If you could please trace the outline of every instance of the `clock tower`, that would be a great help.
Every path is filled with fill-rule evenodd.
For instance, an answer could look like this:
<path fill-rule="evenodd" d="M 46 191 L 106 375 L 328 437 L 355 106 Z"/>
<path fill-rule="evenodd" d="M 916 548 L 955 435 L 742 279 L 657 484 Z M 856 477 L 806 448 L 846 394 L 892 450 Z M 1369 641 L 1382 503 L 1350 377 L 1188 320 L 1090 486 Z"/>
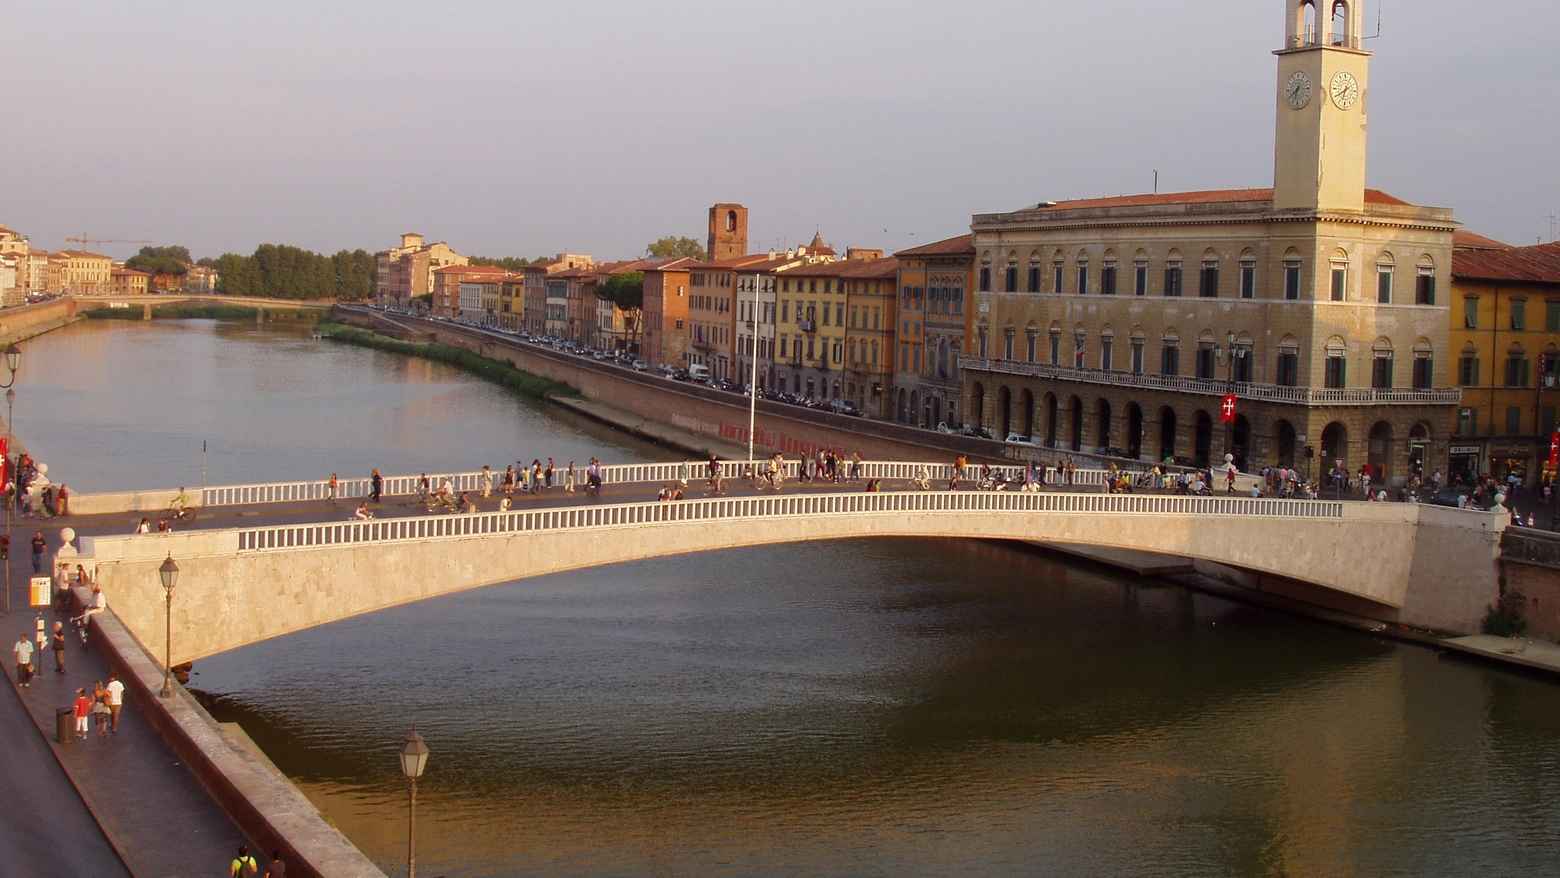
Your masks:
<path fill-rule="evenodd" d="M 1371 53 L 1361 49 L 1363 0 L 1287 0 L 1286 47 L 1279 50 L 1274 199 L 1275 210 L 1362 212 L 1364 208 L 1368 63 Z"/>

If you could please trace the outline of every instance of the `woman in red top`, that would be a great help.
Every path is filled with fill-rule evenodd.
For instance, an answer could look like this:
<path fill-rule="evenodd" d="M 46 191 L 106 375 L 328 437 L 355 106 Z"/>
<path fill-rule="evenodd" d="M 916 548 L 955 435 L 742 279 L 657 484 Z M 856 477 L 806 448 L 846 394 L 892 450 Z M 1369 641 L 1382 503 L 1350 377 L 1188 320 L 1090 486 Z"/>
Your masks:
<path fill-rule="evenodd" d="M 88 736 L 90 712 L 93 703 L 87 696 L 84 688 L 78 688 L 74 704 L 75 730 L 78 738 L 84 739 Z"/>

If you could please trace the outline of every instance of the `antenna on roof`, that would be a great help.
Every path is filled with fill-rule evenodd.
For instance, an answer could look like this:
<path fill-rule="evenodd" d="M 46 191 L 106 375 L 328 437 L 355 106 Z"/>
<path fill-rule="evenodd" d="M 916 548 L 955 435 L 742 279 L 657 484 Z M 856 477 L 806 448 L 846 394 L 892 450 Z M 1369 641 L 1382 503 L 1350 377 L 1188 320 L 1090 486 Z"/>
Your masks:
<path fill-rule="evenodd" d="M 1378 39 L 1382 34 L 1382 11 L 1383 3 L 1378 1 L 1378 20 L 1376 33 L 1372 35 L 1364 35 L 1361 40 Z"/>
<path fill-rule="evenodd" d="M 1560 226 L 1560 217 L 1557 217 L 1557 213 L 1553 211 L 1547 217 L 1549 221 L 1551 244 L 1557 240 L 1557 226 Z"/>
<path fill-rule="evenodd" d="M 1153 188 L 1153 192 L 1157 195 L 1159 180 L 1159 173 L 1156 168 L 1153 172 L 1154 179 Z"/>

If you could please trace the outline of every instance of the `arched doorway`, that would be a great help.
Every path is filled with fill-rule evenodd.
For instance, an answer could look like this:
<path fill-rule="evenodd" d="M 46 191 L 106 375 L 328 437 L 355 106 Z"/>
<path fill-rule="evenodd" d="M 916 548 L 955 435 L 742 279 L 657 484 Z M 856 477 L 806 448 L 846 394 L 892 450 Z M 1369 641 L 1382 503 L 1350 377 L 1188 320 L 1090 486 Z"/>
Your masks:
<path fill-rule="evenodd" d="M 1138 460 L 1142 458 L 1143 421 L 1142 410 L 1136 403 L 1129 403 L 1126 410 L 1127 420 L 1127 427 L 1125 436 L 1127 456 L 1132 459 Z"/>
<path fill-rule="evenodd" d="M 984 426 L 984 392 L 982 384 L 976 382 L 971 385 L 971 398 L 968 410 L 972 417 L 972 424 L 977 427 Z"/>
<path fill-rule="evenodd" d="M 1393 430 L 1389 423 L 1382 421 L 1373 425 L 1369 434 L 1368 463 L 1371 470 L 1373 482 L 1385 484 L 1391 475 L 1390 459 Z"/>
<path fill-rule="evenodd" d="M 1022 419 L 1020 425 L 1020 431 L 1025 438 L 1032 438 L 1034 434 L 1034 398 L 1031 390 L 1025 389 L 1021 396 L 1021 407 Z"/>
<path fill-rule="evenodd" d="M 1293 425 L 1286 420 L 1280 419 L 1273 424 L 1271 440 L 1275 458 L 1275 464 L 1282 467 L 1291 468 L 1295 466 L 1295 450 L 1297 433 Z"/>
<path fill-rule="evenodd" d="M 1347 430 L 1343 424 L 1334 421 L 1324 428 L 1321 439 L 1319 472 L 1329 471 L 1337 464 L 1348 470 L 1348 441 Z"/>
<path fill-rule="evenodd" d="M 1011 431 L 1012 423 L 1012 403 L 1010 390 L 1004 385 L 999 388 L 997 417 L 1000 428 L 995 438 L 1003 441 Z"/>
<path fill-rule="evenodd" d="M 1069 428 L 1070 432 L 1069 439 L 1070 443 L 1069 448 L 1076 451 L 1081 449 L 1083 438 L 1083 431 L 1084 409 L 1082 401 L 1078 396 L 1072 396 L 1069 401 L 1069 415 L 1070 419 Z"/>
<path fill-rule="evenodd" d="M 1194 416 L 1194 450 L 1193 459 L 1196 466 L 1205 467 L 1210 465 L 1211 459 L 1213 426 L 1211 417 L 1206 411 L 1198 410 Z"/>
<path fill-rule="evenodd" d="M 924 426 L 920 419 L 920 399 L 918 391 L 911 391 L 909 398 L 909 423 L 918 426 Z M 977 384 L 975 392 L 979 392 L 979 387 Z"/>
<path fill-rule="evenodd" d="M 1058 404 L 1056 395 L 1047 391 L 1043 398 L 1045 425 L 1045 447 L 1055 448 L 1059 431 L 1057 422 L 1058 416 Z"/>
<path fill-rule="evenodd" d="M 1159 426 L 1158 447 L 1158 457 L 1160 461 L 1169 460 L 1173 461 L 1176 455 L 1176 442 L 1177 418 L 1175 412 L 1170 407 L 1162 407 L 1155 418 Z"/>
<path fill-rule="evenodd" d="M 1245 416 L 1237 414 L 1233 429 L 1232 446 L 1232 452 L 1237 469 L 1242 472 L 1250 472 L 1247 468 L 1250 445 L 1250 424 Z"/>
<path fill-rule="evenodd" d="M 1425 462 L 1431 437 L 1429 426 L 1422 422 L 1411 428 L 1409 436 L 1409 474 L 1423 479 Z"/>
<path fill-rule="evenodd" d="M 905 389 L 901 388 L 897 394 L 897 420 L 901 423 L 908 423 L 907 408 L 907 397 Z"/>
<path fill-rule="evenodd" d="M 1106 399 L 1102 398 L 1096 402 L 1096 428 L 1097 450 L 1101 453 L 1109 454 L 1112 422 L 1112 411 L 1109 403 Z"/>

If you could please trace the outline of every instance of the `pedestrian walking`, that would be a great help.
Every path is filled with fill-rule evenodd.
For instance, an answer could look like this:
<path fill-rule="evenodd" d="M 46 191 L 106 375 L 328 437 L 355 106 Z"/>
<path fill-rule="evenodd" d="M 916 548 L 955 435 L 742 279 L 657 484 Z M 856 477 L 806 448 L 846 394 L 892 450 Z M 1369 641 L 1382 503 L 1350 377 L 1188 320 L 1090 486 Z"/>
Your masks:
<path fill-rule="evenodd" d="M 576 473 L 575 462 L 570 460 L 566 474 L 565 490 L 569 493 L 573 493 L 576 486 Z"/>
<path fill-rule="evenodd" d="M 92 724 L 98 737 L 107 737 L 110 711 L 107 701 L 107 691 L 101 681 L 95 681 L 91 698 L 92 702 L 90 713 L 92 720 Z"/>
<path fill-rule="evenodd" d="M 65 671 L 65 655 L 66 643 L 63 623 L 56 621 L 50 640 L 50 644 L 54 654 L 56 666 L 56 672 L 63 675 Z"/>
<path fill-rule="evenodd" d="M 501 484 L 503 492 L 506 496 L 513 494 L 515 483 L 514 465 L 508 465 L 503 475 Z"/>
<path fill-rule="evenodd" d="M 35 575 L 44 573 L 48 546 L 41 530 L 37 530 L 31 542 L 31 547 L 33 572 Z"/>
<path fill-rule="evenodd" d="M 57 496 L 59 515 L 63 517 L 69 515 L 69 504 L 70 494 L 67 484 L 61 483 Z"/>
<path fill-rule="evenodd" d="M 549 457 L 544 472 L 544 483 L 547 488 L 553 487 L 553 480 L 554 466 L 553 459 Z"/>
<path fill-rule="evenodd" d="M 271 862 L 265 874 L 265 878 L 284 878 L 286 871 L 286 865 L 282 858 L 281 850 L 273 850 L 271 857 Z"/>
<path fill-rule="evenodd" d="M 230 878 L 249 878 L 258 874 L 258 865 L 254 857 L 250 855 L 246 845 L 240 845 L 237 850 L 237 855 L 230 865 Z"/>
<path fill-rule="evenodd" d="M 493 474 L 491 469 L 488 465 L 484 465 L 482 469 L 480 488 L 480 494 L 483 499 L 487 499 L 492 495 L 493 481 Z"/>
<path fill-rule="evenodd" d="M 334 505 L 337 501 L 339 484 L 337 473 L 332 473 L 328 481 L 327 488 L 327 501 L 330 505 Z"/>
<path fill-rule="evenodd" d="M 379 470 L 376 467 L 371 474 L 371 485 L 370 500 L 376 504 L 381 502 L 383 483 L 383 479 Z"/>
<path fill-rule="evenodd" d="M 106 689 L 108 698 L 107 702 L 110 712 L 110 731 L 117 735 L 117 728 L 123 703 L 124 685 L 118 679 L 116 674 L 111 674 Z"/>
<path fill-rule="evenodd" d="M 83 739 L 87 737 L 89 729 L 89 719 L 93 701 L 88 697 L 84 688 L 76 688 L 76 698 L 73 705 L 73 712 L 75 720 L 75 732 L 77 738 Z"/>
<path fill-rule="evenodd" d="M 25 633 L 19 637 L 19 642 L 12 648 L 16 666 L 18 683 L 20 688 L 29 688 L 32 675 L 33 648 Z"/>

